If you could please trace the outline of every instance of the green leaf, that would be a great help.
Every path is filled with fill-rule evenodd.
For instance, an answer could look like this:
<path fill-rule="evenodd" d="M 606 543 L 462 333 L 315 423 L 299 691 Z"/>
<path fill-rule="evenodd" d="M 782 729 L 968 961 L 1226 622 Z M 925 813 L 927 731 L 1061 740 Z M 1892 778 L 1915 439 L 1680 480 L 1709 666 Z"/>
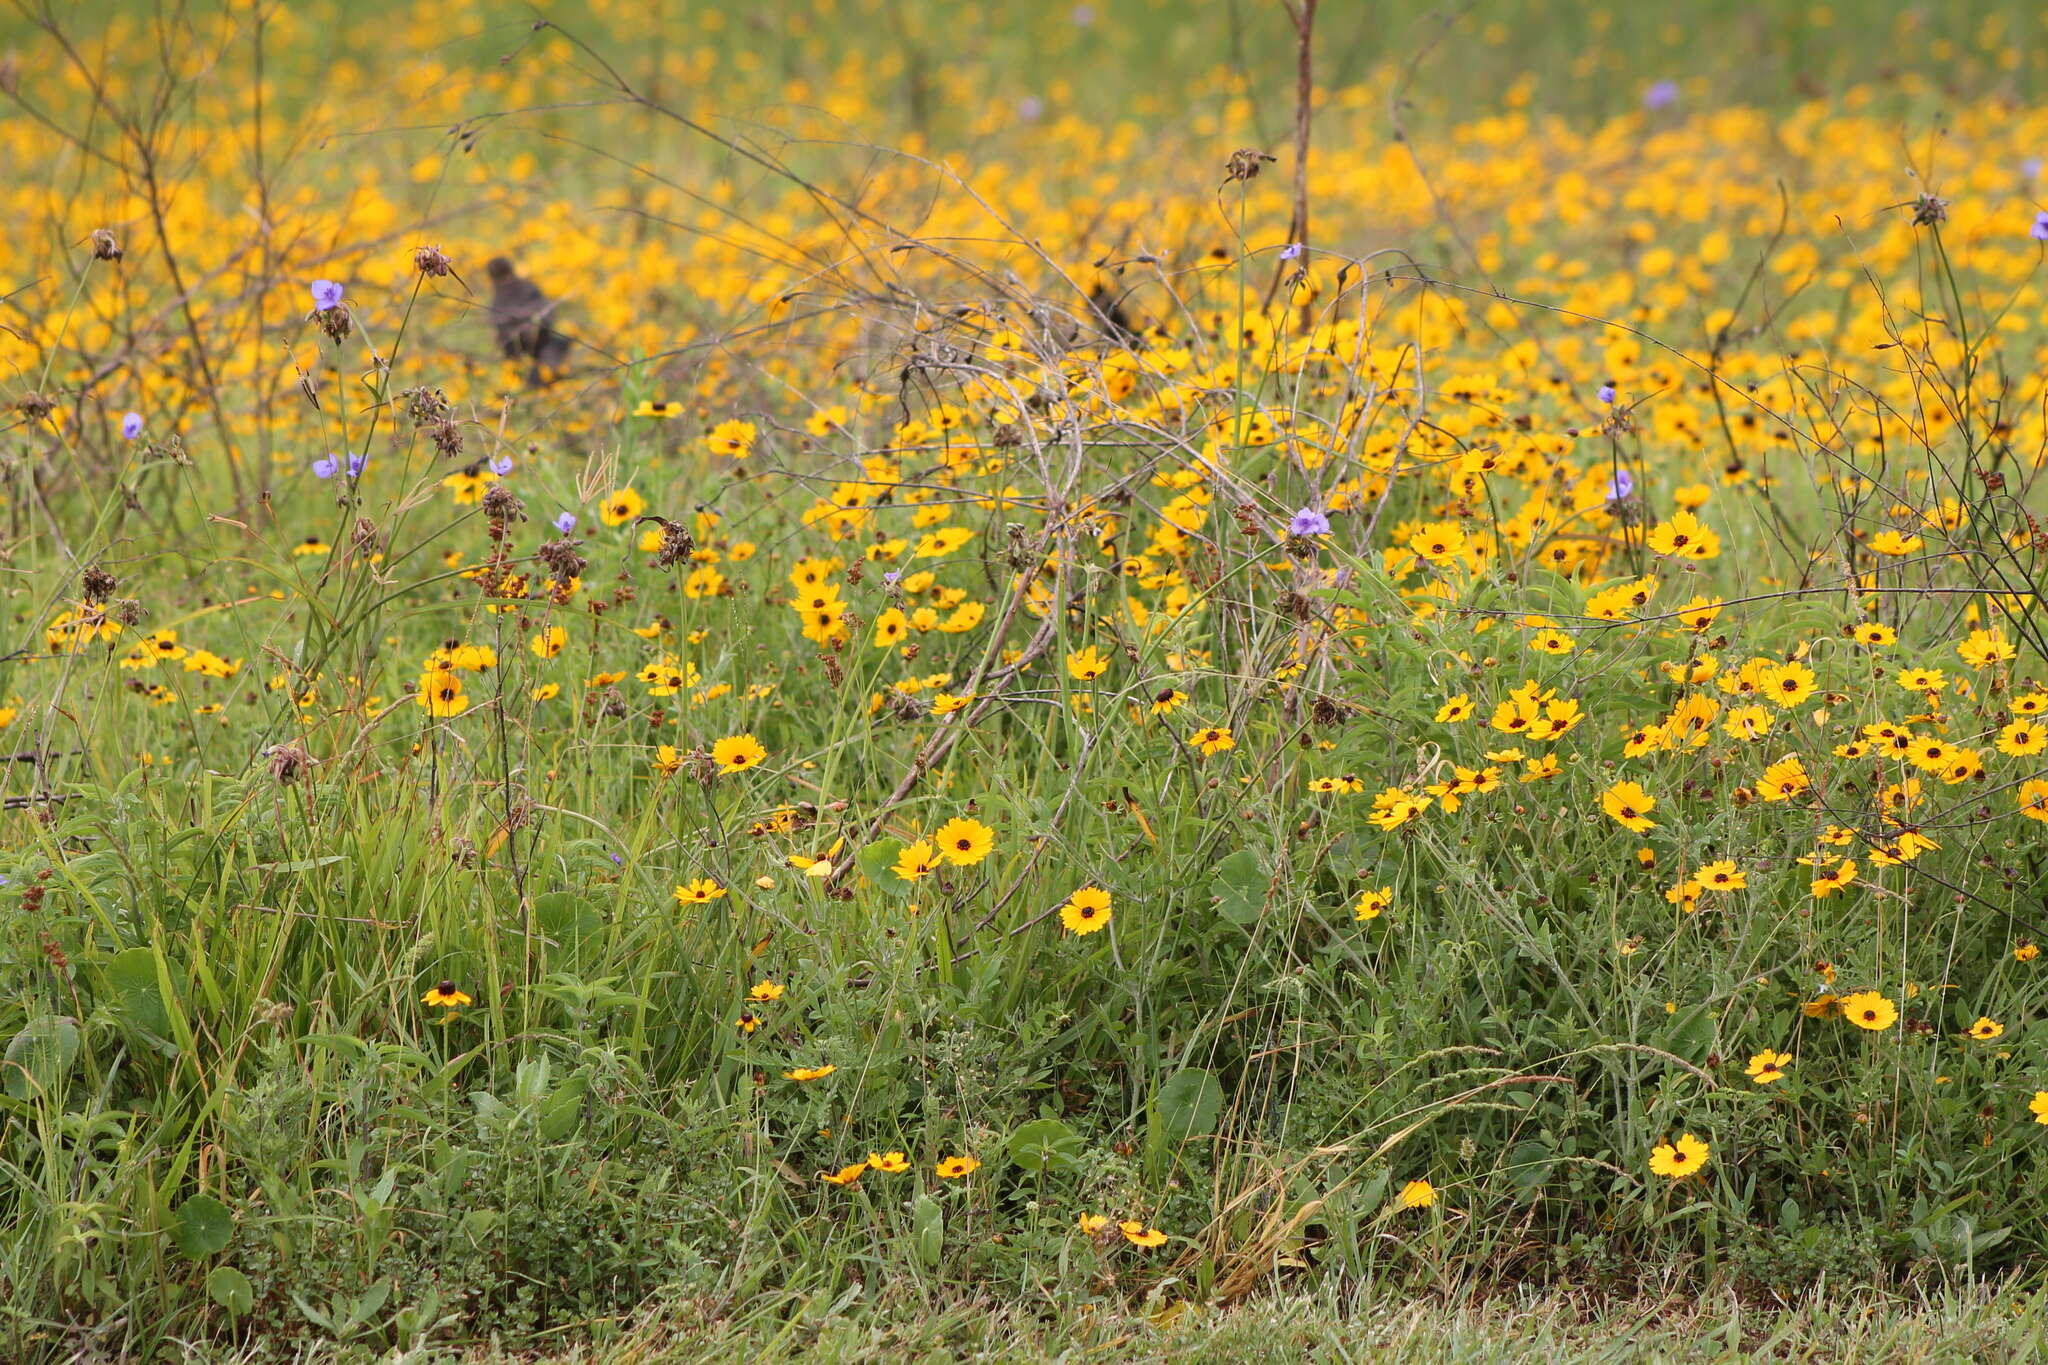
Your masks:
<path fill-rule="evenodd" d="M 1055 1118 L 1041 1118 L 1023 1124 L 1010 1135 L 1007 1144 L 1007 1152 L 1012 1163 L 1022 1169 L 1038 1175 L 1054 1171 L 1065 1173 L 1078 1169 L 1083 1145 L 1081 1138 L 1066 1124 Z"/>
<path fill-rule="evenodd" d="M 586 937 L 593 935 L 602 928 L 602 917 L 581 898 L 571 892 L 550 892 L 536 897 L 533 903 L 534 922 L 545 937 L 561 947 L 573 949 Z"/>
<path fill-rule="evenodd" d="M 174 1242 L 187 1257 L 197 1260 L 216 1254 L 227 1246 L 233 1235 L 234 1219 L 228 1208 L 212 1196 L 201 1193 L 190 1197 L 181 1205 L 174 1216 L 172 1234 Z"/>
<path fill-rule="evenodd" d="M 80 1035 L 74 1022 L 68 1017 L 46 1014 L 29 1021 L 8 1043 L 0 1069 L 4 1074 L 4 1089 L 10 1097 L 21 1100 L 53 1090 L 70 1069 L 80 1051 Z"/>
<path fill-rule="evenodd" d="M 126 1018 L 145 1033 L 162 1040 L 170 1033 L 170 1021 L 161 992 L 156 948 L 144 946 L 129 949 L 115 956 L 106 966 L 106 977 Z"/>
<path fill-rule="evenodd" d="M 214 1268 L 205 1278 L 205 1288 L 212 1299 L 234 1317 L 239 1318 L 247 1315 L 254 1306 L 254 1286 L 244 1273 L 230 1266 L 222 1265 Z"/>
<path fill-rule="evenodd" d="M 943 1251 L 944 1235 L 944 1215 L 942 1206 L 927 1194 L 920 1193 L 912 1205 L 912 1231 L 913 1245 L 920 1260 L 927 1267 L 938 1267 Z"/>
<path fill-rule="evenodd" d="M 901 838 L 886 838 L 869 845 L 862 849 L 855 859 L 861 873 L 880 890 L 892 896 L 908 897 L 915 884 L 898 877 L 893 869 L 905 844 Z"/>
<path fill-rule="evenodd" d="M 1222 1087 L 1213 1074 L 1203 1068 L 1185 1068 L 1171 1076 L 1160 1089 L 1155 1100 L 1155 1112 L 1162 1136 L 1168 1145 L 1176 1145 L 1192 1137 L 1205 1135 L 1213 1131 L 1223 1103 Z"/>
<path fill-rule="evenodd" d="M 1268 882 L 1256 855 L 1248 850 L 1241 850 L 1223 859 L 1217 866 L 1217 873 L 1210 885 L 1210 894 L 1217 898 L 1219 911 L 1224 917 L 1241 926 L 1247 926 L 1255 922 L 1263 908 Z"/>

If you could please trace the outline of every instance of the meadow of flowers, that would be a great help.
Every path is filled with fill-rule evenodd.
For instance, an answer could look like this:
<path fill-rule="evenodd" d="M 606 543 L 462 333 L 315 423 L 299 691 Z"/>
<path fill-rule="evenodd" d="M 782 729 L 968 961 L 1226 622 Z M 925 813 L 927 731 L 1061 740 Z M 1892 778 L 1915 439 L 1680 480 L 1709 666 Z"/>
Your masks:
<path fill-rule="evenodd" d="M 743 1318 L 799 1340 L 844 1313 L 1149 1316 L 1158 1329 L 1282 1293 L 1377 1285 L 1417 1294 L 1537 1284 L 1789 1297 L 1834 1281 L 1892 1290 L 1993 1283 L 2030 1322 L 2048 1213 L 2048 486 L 2048 27 L 2024 7 L 1813 9 L 1710 58 L 1692 21 L 1417 12 L 1382 55 L 1343 10 L 1274 6 L 1234 59 L 1215 15 L 1161 2 L 1019 14 L 841 0 L 763 22 L 723 6 L 688 18 L 596 1 L 552 22 L 472 3 L 387 8 L 371 33 L 319 7 L 20 9 L 0 29 L 0 490 L 7 597 L 0 874 L 0 1332 L 8 1359 L 306 1358 L 600 1341 L 648 1313 L 685 1334 Z"/>

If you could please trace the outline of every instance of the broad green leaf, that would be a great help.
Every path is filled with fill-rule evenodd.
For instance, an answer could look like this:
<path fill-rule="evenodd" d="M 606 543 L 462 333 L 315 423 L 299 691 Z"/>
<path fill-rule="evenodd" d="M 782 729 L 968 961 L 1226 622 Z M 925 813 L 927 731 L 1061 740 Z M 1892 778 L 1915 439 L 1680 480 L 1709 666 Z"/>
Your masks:
<path fill-rule="evenodd" d="M 189 1258 L 200 1259 L 216 1254 L 227 1246 L 233 1235 L 234 1219 L 229 1209 L 216 1198 L 201 1192 L 190 1197 L 178 1209 L 173 1219 L 172 1236 L 179 1249 Z"/>
<path fill-rule="evenodd" d="M 1012 1164 L 1035 1174 L 1072 1171 L 1078 1168 L 1083 1145 L 1081 1138 L 1064 1122 L 1053 1118 L 1041 1118 L 1023 1124 L 1012 1133 L 1007 1143 L 1007 1151 Z"/>
<path fill-rule="evenodd" d="M 74 1022 L 67 1017 L 47 1014 L 30 1020 L 10 1041 L 0 1064 L 6 1093 L 17 1100 L 52 1091 L 70 1069 L 80 1051 L 80 1035 Z"/>
<path fill-rule="evenodd" d="M 254 1292 L 252 1283 L 244 1273 L 232 1267 L 223 1265 L 214 1268 L 206 1277 L 205 1286 L 210 1297 L 235 1318 L 246 1316 L 253 1308 Z"/>
<path fill-rule="evenodd" d="M 1155 1100 L 1155 1110 L 1162 1134 L 1168 1144 L 1177 1144 L 1191 1137 L 1202 1136 L 1213 1131 L 1223 1103 L 1222 1087 L 1213 1074 L 1203 1068 L 1186 1068 L 1174 1074 L 1160 1089 Z"/>

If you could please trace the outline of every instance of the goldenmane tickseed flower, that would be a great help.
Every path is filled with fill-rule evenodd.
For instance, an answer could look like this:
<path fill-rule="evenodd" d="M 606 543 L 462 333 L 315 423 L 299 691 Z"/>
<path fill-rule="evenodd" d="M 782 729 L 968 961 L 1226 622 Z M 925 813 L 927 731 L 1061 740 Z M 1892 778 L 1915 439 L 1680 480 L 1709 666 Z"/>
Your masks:
<path fill-rule="evenodd" d="M 934 1170 L 939 1178 L 948 1180 L 961 1179 L 979 1169 L 981 1164 L 980 1160 L 968 1155 L 957 1155 L 939 1159 Z"/>
<path fill-rule="evenodd" d="M 1354 904 L 1354 920 L 1364 922 L 1377 918 L 1390 908 L 1392 901 L 1391 886 L 1363 889 Z"/>
<path fill-rule="evenodd" d="M 1092 1237 L 1100 1234 L 1110 1226 L 1111 1220 L 1107 1215 L 1097 1215 L 1084 1212 L 1077 1218 L 1077 1227 L 1084 1235 Z"/>
<path fill-rule="evenodd" d="M 771 980 L 763 979 L 751 986 L 747 999 L 753 1003 L 770 1003 L 780 999 L 786 991 L 784 986 Z"/>
<path fill-rule="evenodd" d="M 457 988 L 453 981 L 444 979 L 422 996 L 422 1003 L 436 1007 L 453 1009 L 473 1003 L 472 998 L 469 994 Z"/>
<path fill-rule="evenodd" d="M 711 753 L 712 760 L 717 764 L 719 775 L 732 775 L 759 765 L 767 756 L 767 750 L 751 732 L 722 738 L 714 743 Z"/>
<path fill-rule="evenodd" d="M 1084 886 L 1073 893 L 1060 909 L 1059 918 L 1064 928 L 1077 935 L 1087 935 L 1107 926 L 1113 916 L 1110 893 L 1097 887 Z"/>
<path fill-rule="evenodd" d="M 674 888 L 673 897 L 679 905 L 707 904 L 728 894 L 727 889 L 712 878 L 698 878 L 678 885 Z"/>
<path fill-rule="evenodd" d="M 904 1152 L 900 1150 L 892 1150 L 885 1153 L 867 1153 L 867 1165 L 874 1170 L 888 1174 L 899 1174 L 911 1170 L 911 1164 Z"/>
<path fill-rule="evenodd" d="M 1676 1180 L 1694 1175 L 1711 1161 L 1711 1145 L 1689 1132 L 1684 1132 L 1673 1142 L 1660 1143 L 1652 1149 L 1648 1165 L 1653 1174 Z"/>
<path fill-rule="evenodd" d="M 634 520 L 644 513 L 647 505 L 644 498 L 632 488 L 628 487 L 609 493 L 600 506 L 599 517 L 606 527 L 618 527 Z"/>
<path fill-rule="evenodd" d="M 1887 997 L 1879 992 L 1866 990 L 1841 996 L 1833 1003 L 1841 1016 L 1860 1029 L 1877 1032 L 1888 1029 L 1898 1020 L 1897 1006 Z"/>
<path fill-rule="evenodd" d="M 863 1160 L 840 1168 L 832 1172 L 820 1172 L 820 1181 L 844 1187 L 855 1183 L 868 1168 L 868 1163 Z"/>
<path fill-rule="evenodd" d="M 2005 1031 L 2004 1026 L 1987 1016 L 1979 1016 L 1965 1032 L 1972 1040 L 1987 1041 L 2000 1037 Z"/>
<path fill-rule="evenodd" d="M 817 1067 L 805 1067 L 786 1070 L 782 1073 L 784 1078 L 802 1083 L 822 1079 L 836 1072 L 836 1065 L 828 1063 Z"/>
<path fill-rule="evenodd" d="M 1601 801 L 1603 811 L 1611 818 L 1628 830 L 1639 833 L 1655 828 L 1657 823 L 1647 817 L 1657 802 L 1634 781 L 1622 781 L 1614 784 L 1603 793 Z"/>
<path fill-rule="evenodd" d="M 1118 1223 L 1119 1231 L 1130 1244 L 1143 1248 L 1153 1248 L 1164 1244 L 1168 1239 L 1167 1235 L 1159 1229 L 1146 1226 L 1141 1220 L 1127 1220 Z"/>
<path fill-rule="evenodd" d="M 1406 1181 L 1396 1196 L 1402 1209 L 1412 1210 L 1433 1207 L 1438 1201 L 1438 1193 L 1435 1187 L 1426 1179 L 1417 1178 Z"/>
<path fill-rule="evenodd" d="M 955 817 L 940 826 L 932 836 L 932 845 L 945 861 L 955 866 L 973 866 L 986 858 L 993 848 L 994 830 L 971 817 Z"/>
<path fill-rule="evenodd" d="M 753 423 L 738 419 L 729 419 L 718 424 L 704 438 L 705 448 L 713 454 L 735 460 L 744 459 L 753 449 L 757 436 L 757 429 Z"/>
<path fill-rule="evenodd" d="M 2033 1115 L 2036 1123 L 2048 1126 L 2048 1090 L 2035 1092 L 2029 1103 L 2029 1110 Z"/>
<path fill-rule="evenodd" d="M 1744 1072 L 1756 1085 L 1767 1085 L 1783 1078 L 1787 1073 L 1785 1069 L 1794 1061 L 1791 1054 L 1766 1049 L 1753 1055 Z"/>

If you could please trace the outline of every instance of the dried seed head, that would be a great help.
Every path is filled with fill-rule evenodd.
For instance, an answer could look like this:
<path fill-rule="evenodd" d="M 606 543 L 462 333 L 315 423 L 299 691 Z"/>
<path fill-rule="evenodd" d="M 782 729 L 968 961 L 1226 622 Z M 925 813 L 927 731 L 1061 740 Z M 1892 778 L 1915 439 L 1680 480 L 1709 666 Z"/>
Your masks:
<path fill-rule="evenodd" d="M 89 237 L 93 250 L 94 260 L 113 262 L 123 259 L 124 252 L 110 229 L 102 227 L 93 230 Z"/>
<path fill-rule="evenodd" d="M 118 587 L 118 580 L 97 563 L 86 568 L 81 577 L 81 587 L 85 600 L 89 603 L 104 603 Z"/>
<path fill-rule="evenodd" d="M 133 627 L 143 619 L 144 613 L 141 603 L 135 599 L 121 599 L 110 604 L 106 613 L 124 626 Z"/>
<path fill-rule="evenodd" d="M 430 434 L 432 442 L 443 457 L 451 459 L 459 457 L 463 449 L 464 439 L 460 425 L 451 418 L 444 418 L 432 424 Z"/>
<path fill-rule="evenodd" d="M 352 334 L 353 326 L 351 308 L 346 302 L 338 302 L 327 308 L 317 310 L 310 315 L 324 334 L 338 346 Z"/>
<path fill-rule="evenodd" d="M 1937 226 L 1946 221 L 1948 214 L 1948 201 L 1930 193 L 1922 193 L 1914 200 L 1912 221 L 1915 226 Z"/>
<path fill-rule="evenodd" d="M 662 540 L 656 552 L 655 563 L 657 567 L 668 568 L 689 559 L 695 548 L 694 537 L 688 529 L 680 524 L 663 518 L 656 518 L 662 528 Z"/>
<path fill-rule="evenodd" d="M 444 278 L 454 273 L 451 259 L 437 246 L 422 245 L 414 249 L 413 261 L 416 271 L 422 275 L 435 278 Z"/>
<path fill-rule="evenodd" d="M 274 779 L 281 785 L 293 785 L 308 770 L 313 761 L 309 754 L 297 741 L 273 746 L 267 751 L 268 767 Z"/>
<path fill-rule="evenodd" d="M 1232 153 L 1227 164 L 1226 182 L 1249 181 L 1259 176 L 1263 164 L 1276 161 L 1274 156 L 1252 148 L 1242 148 Z"/>
<path fill-rule="evenodd" d="M 56 404 L 53 400 L 39 393 L 30 392 L 14 402 L 14 409 L 19 412 L 32 424 L 46 421 L 55 410 Z"/>
<path fill-rule="evenodd" d="M 524 503 L 507 484 L 493 482 L 482 497 L 482 509 L 490 520 L 501 524 L 513 521 L 525 521 Z"/>

